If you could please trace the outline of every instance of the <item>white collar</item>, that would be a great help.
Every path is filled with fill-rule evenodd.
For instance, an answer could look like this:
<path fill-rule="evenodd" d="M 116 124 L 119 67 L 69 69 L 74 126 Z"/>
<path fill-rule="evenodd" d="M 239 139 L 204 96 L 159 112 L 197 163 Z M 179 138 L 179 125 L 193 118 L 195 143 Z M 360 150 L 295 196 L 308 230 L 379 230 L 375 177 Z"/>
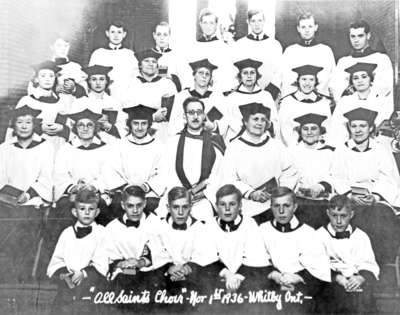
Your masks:
<path fill-rule="evenodd" d="M 333 228 L 330 222 L 327 227 L 328 230 L 330 234 L 335 235 L 336 235 L 336 231 Z M 351 235 L 353 231 L 353 229 L 351 225 L 352 224 L 349 224 L 346 229 L 345 231 L 348 231 L 350 234 Z"/>
<path fill-rule="evenodd" d="M 79 147 L 82 146 L 82 142 L 80 140 L 77 135 L 73 135 L 73 137 L 70 141 L 71 145 L 75 147 Z M 94 136 L 92 143 L 95 144 L 99 145 L 103 142 L 102 141 L 98 136 Z"/>
<path fill-rule="evenodd" d="M 293 215 L 293 216 L 290 222 L 289 221 L 290 227 L 290 228 L 294 230 L 295 229 L 299 226 L 300 222 L 299 221 L 295 215 Z M 274 226 L 278 225 L 277 224 L 277 222 L 274 218 L 273 221 Z"/>
<path fill-rule="evenodd" d="M 86 225 L 83 224 L 78 221 L 77 221 L 74 226 L 75 230 L 79 227 L 82 228 L 88 227 L 91 226 L 93 228 L 95 226 L 97 226 L 97 224 L 94 220 L 90 225 Z"/>
<path fill-rule="evenodd" d="M 148 143 L 148 142 L 153 140 L 154 138 L 149 134 L 147 134 L 144 138 L 140 139 L 140 142 L 139 142 L 135 139 L 131 133 L 126 136 L 126 138 L 127 140 L 136 144 L 141 144 Z"/>
<path fill-rule="evenodd" d="M 35 133 L 33 133 L 32 140 L 33 141 L 40 142 L 44 139 L 41 136 Z M 18 143 L 18 139 L 17 136 L 12 136 L 10 139 L 10 143 L 13 144 Z"/>
<path fill-rule="evenodd" d="M 121 43 L 117 45 L 111 43 L 111 42 L 108 44 L 109 48 L 111 48 L 113 50 L 117 50 L 121 48 L 122 47 L 122 43 Z"/>

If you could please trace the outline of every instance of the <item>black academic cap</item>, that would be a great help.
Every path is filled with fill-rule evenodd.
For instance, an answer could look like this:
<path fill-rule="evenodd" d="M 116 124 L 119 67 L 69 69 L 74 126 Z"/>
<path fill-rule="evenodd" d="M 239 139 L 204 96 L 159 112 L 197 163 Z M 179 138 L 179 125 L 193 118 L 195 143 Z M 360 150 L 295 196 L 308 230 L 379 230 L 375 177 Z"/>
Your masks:
<path fill-rule="evenodd" d="M 138 62 L 140 62 L 146 58 L 152 57 L 152 58 L 158 59 L 163 55 L 151 49 L 147 49 L 149 50 L 146 50 L 138 52 L 135 53 L 135 57 L 137 58 Z"/>
<path fill-rule="evenodd" d="M 365 108 L 359 107 L 344 114 L 343 116 L 345 116 L 350 122 L 356 120 L 360 120 L 367 121 L 371 126 L 374 122 L 377 116 L 378 112 L 370 110 Z"/>
<path fill-rule="evenodd" d="M 298 122 L 301 126 L 309 123 L 316 124 L 319 126 L 321 126 L 322 122 L 327 119 L 327 116 L 317 114 L 313 113 L 309 113 L 304 115 L 303 115 L 294 119 L 294 121 Z"/>
<path fill-rule="evenodd" d="M 55 62 L 48 60 L 41 63 L 33 65 L 32 66 L 36 73 L 40 70 L 44 69 L 48 69 L 54 71 L 54 73 L 60 72 L 59 71 L 63 68 L 57 66 Z"/>
<path fill-rule="evenodd" d="M 250 67 L 257 69 L 262 65 L 262 62 L 252 59 L 248 58 L 235 62 L 234 64 L 239 70 L 240 71 L 245 68 Z"/>
<path fill-rule="evenodd" d="M 254 103 L 256 102 L 252 103 L 246 104 L 239 106 L 239 109 L 243 117 L 243 118 L 247 119 L 250 115 L 253 115 L 259 113 L 265 114 L 268 120 L 270 119 L 270 108 L 264 106 L 260 103 Z"/>
<path fill-rule="evenodd" d="M 152 108 L 139 104 L 141 105 L 133 106 L 135 107 L 124 108 L 123 111 L 128 114 L 129 119 L 146 120 L 152 121 L 152 116 L 156 111 L 157 110 Z"/>
<path fill-rule="evenodd" d="M 24 106 L 17 108 L 16 108 L 12 111 L 12 115 L 14 118 L 27 115 L 31 115 L 32 117 L 36 117 L 43 111 L 35 109 L 34 109 L 28 106 L 29 105 L 24 105 Z"/>
<path fill-rule="evenodd" d="M 88 76 L 92 75 L 96 75 L 98 74 L 102 75 L 106 75 L 114 68 L 110 66 L 110 67 L 99 65 L 98 66 L 97 64 L 92 66 L 86 67 L 82 69 Z"/>
<path fill-rule="evenodd" d="M 213 64 L 206 58 L 201 60 L 200 60 L 189 63 L 189 64 L 193 71 L 195 71 L 195 70 L 203 67 L 208 69 L 211 71 L 212 71 L 218 68 L 217 66 Z"/>
<path fill-rule="evenodd" d="M 307 75 L 313 75 L 315 76 L 324 68 L 312 65 L 305 65 L 291 69 L 298 74 L 298 76 Z"/>
<path fill-rule="evenodd" d="M 102 116 L 103 115 L 94 112 L 86 108 L 86 109 L 80 112 L 74 113 L 75 114 L 70 114 L 69 117 L 76 122 L 80 120 L 81 119 L 89 119 L 95 122 L 99 120 Z"/>
<path fill-rule="evenodd" d="M 372 73 L 375 69 L 377 66 L 377 64 L 369 63 L 359 62 L 347 68 L 346 67 L 345 71 L 351 74 L 361 71 L 365 71 L 368 73 Z"/>

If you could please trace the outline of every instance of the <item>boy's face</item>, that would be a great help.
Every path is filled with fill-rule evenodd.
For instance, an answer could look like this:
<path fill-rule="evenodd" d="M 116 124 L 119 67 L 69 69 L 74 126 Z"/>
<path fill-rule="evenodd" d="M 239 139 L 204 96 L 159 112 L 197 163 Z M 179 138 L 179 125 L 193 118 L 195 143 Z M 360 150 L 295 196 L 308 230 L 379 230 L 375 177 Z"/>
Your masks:
<path fill-rule="evenodd" d="M 139 197 L 132 196 L 128 196 L 126 200 L 121 201 L 121 205 L 123 209 L 127 215 L 128 219 L 134 221 L 139 221 L 141 218 L 146 205 L 146 200 L 143 199 Z"/>
<path fill-rule="evenodd" d="M 123 27 L 119 27 L 112 25 L 111 25 L 109 29 L 106 31 L 106 35 L 109 40 L 112 44 L 117 45 L 121 44 L 123 40 L 126 36 L 127 35 L 126 31 L 124 31 Z"/>
<path fill-rule="evenodd" d="M 212 15 L 207 15 L 203 16 L 200 22 L 200 27 L 202 31 L 205 36 L 212 36 L 216 33 L 217 27 L 217 20 L 216 16 L 211 14 Z"/>
<path fill-rule="evenodd" d="M 38 83 L 41 88 L 48 90 L 52 89 L 54 85 L 56 77 L 54 71 L 49 69 L 40 69 L 37 74 L 36 78 Z"/>
<path fill-rule="evenodd" d="M 174 200 L 168 205 L 168 207 L 169 211 L 174 222 L 179 225 L 186 223 L 188 217 L 190 213 L 191 207 L 191 205 L 188 198 L 182 198 Z"/>
<path fill-rule="evenodd" d="M 327 210 L 327 214 L 329 218 L 331 224 L 335 232 L 341 232 L 345 231 L 349 224 L 354 214 L 354 212 L 346 207 L 344 207 L 340 209 L 336 208 Z"/>
<path fill-rule="evenodd" d="M 90 225 L 95 219 L 99 213 L 100 211 L 96 202 L 90 203 L 76 202 L 74 207 L 72 210 L 73 215 L 74 215 L 81 224 L 86 225 Z"/>
<path fill-rule="evenodd" d="M 366 33 L 364 28 L 360 27 L 362 28 L 350 28 L 350 30 L 349 35 L 351 44 L 354 50 L 362 50 L 366 48 L 369 44 L 369 42 L 371 35 L 370 33 Z"/>
<path fill-rule="evenodd" d="M 169 47 L 170 31 L 169 27 L 164 25 L 159 25 L 153 33 L 153 37 L 155 41 L 157 47 L 162 48 L 167 48 Z"/>
<path fill-rule="evenodd" d="M 90 89 L 94 91 L 95 92 L 99 93 L 103 92 L 106 88 L 107 84 L 107 80 L 106 75 L 102 74 L 94 74 L 89 77 L 89 83 Z"/>
<path fill-rule="evenodd" d="M 264 29 L 265 19 L 264 20 L 264 16 L 261 12 L 254 15 L 248 20 L 248 24 L 250 28 L 251 32 L 252 32 L 257 35 L 262 33 Z"/>
<path fill-rule="evenodd" d="M 222 197 L 217 200 L 217 211 L 219 218 L 226 222 L 231 222 L 235 220 L 239 214 L 241 210 L 241 202 L 239 202 L 236 194 L 230 194 L 232 195 L 227 195 Z"/>
<path fill-rule="evenodd" d="M 300 20 L 298 26 L 297 25 L 297 30 L 299 33 L 301 38 L 305 40 L 310 40 L 314 38 L 315 36 L 316 31 L 318 30 L 318 26 L 315 22 L 313 16 L 309 18 Z"/>
<path fill-rule="evenodd" d="M 59 58 L 67 58 L 69 52 L 70 46 L 70 45 L 68 42 L 61 38 L 58 38 L 51 47 L 54 57 Z"/>
<path fill-rule="evenodd" d="M 280 197 L 274 198 L 271 199 L 271 208 L 275 219 L 278 223 L 283 224 L 289 223 L 293 217 L 295 212 L 297 208 L 297 203 L 295 203 L 291 195 L 285 195 Z"/>

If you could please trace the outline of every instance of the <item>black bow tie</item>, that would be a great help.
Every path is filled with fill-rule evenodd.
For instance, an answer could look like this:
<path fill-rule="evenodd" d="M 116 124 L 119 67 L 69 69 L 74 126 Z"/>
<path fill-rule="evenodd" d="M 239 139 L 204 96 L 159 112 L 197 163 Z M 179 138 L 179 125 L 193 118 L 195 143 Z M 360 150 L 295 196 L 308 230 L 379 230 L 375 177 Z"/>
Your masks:
<path fill-rule="evenodd" d="M 187 228 L 187 223 L 180 224 L 176 224 L 174 221 L 172 224 L 172 228 L 176 230 L 186 230 Z"/>
<path fill-rule="evenodd" d="M 77 227 L 76 236 L 79 240 L 80 239 L 88 235 L 92 232 L 92 227 L 90 226 L 86 227 Z"/>
<path fill-rule="evenodd" d="M 126 224 L 127 227 L 132 227 L 132 226 L 136 228 L 138 228 L 140 224 L 140 220 L 136 221 L 135 221 L 128 219 L 127 219 L 125 224 Z"/>
<path fill-rule="evenodd" d="M 220 220 L 219 224 L 222 229 L 226 232 L 232 232 L 238 229 L 240 223 L 236 225 L 234 222 L 234 221 L 227 222 L 223 220 Z"/>
<path fill-rule="evenodd" d="M 311 99 L 304 99 L 302 100 L 301 101 L 301 102 L 306 103 L 313 103 L 315 102 Z"/>
<path fill-rule="evenodd" d="M 292 231 L 292 227 L 291 229 L 290 223 L 280 224 L 282 223 L 276 222 L 276 228 L 281 232 L 288 232 Z"/>
<path fill-rule="evenodd" d="M 349 238 L 350 236 L 350 232 L 348 231 L 345 231 L 341 232 L 336 232 L 335 234 L 335 238 L 338 239 L 342 239 Z"/>

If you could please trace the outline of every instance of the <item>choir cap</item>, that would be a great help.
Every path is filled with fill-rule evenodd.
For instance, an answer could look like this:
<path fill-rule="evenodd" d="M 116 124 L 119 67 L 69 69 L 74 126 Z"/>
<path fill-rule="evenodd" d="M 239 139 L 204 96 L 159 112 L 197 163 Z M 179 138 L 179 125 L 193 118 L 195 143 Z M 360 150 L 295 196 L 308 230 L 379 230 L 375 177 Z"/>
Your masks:
<path fill-rule="evenodd" d="M 95 64 L 97 65 L 90 66 L 82 69 L 88 76 L 95 75 L 106 75 L 114 68 L 112 67 L 111 67 L 99 65 Z"/>
<path fill-rule="evenodd" d="M 238 69 L 240 71 L 245 68 L 252 67 L 250 68 L 258 69 L 263 63 L 259 61 L 252 59 L 248 58 L 235 62 L 234 64 Z"/>
<path fill-rule="evenodd" d="M 353 74 L 356 72 L 362 71 L 366 71 L 368 73 L 373 73 L 373 72 L 377 66 L 377 64 L 369 63 L 359 62 L 347 68 L 346 67 L 345 71 L 351 74 Z"/>
<path fill-rule="evenodd" d="M 157 60 L 163 55 L 151 49 L 147 49 L 149 50 L 146 50 L 135 53 L 135 57 L 137 58 L 138 62 L 140 62 L 145 59 L 151 57 L 156 59 Z"/>
<path fill-rule="evenodd" d="M 56 65 L 56 63 L 50 60 L 48 60 L 38 64 L 32 65 L 32 67 L 35 71 L 37 74 L 40 70 L 44 69 L 48 69 L 54 71 L 54 73 L 55 73 L 59 72 L 62 68 Z"/>
<path fill-rule="evenodd" d="M 218 68 L 217 66 L 213 64 L 206 58 L 201 60 L 200 60 L 189 63 L 189 64 L 193 71 L 200 68 L 206 68 L 212 71 Z"/>
<path fill-rule="evenodd" d="M 133 107 L 125 108 L 124 107 L 123 111 L 128 114 L 129 119 L 143 120 L 147 120 L 152 121 L 152 116 L 156 111 L 156 110 L 147 106 L 143 105 L 138 105 Z"/>
<path fill-rule="evenodd" d="M 371 125 L 374 123 L 375 119 L 377 116 L 378 112 L 363 108 L 359 107 L 344 114 L 344 115 L 350 122 L 355 120 L 359 120 L 366 121 Z"/>
<path fill-rule="evenodd" d="M 28 106 L 29 105 L 24 105 L 24 106 L 17 108 L 12 111 L 12 115 L 14 118 L 27 115 L 31 115 L 32 117 L 36 117 L 43 111 L 35 109 L 34 109 Z"/>
<path fill-rule="evenodd" d="M 319 126 L 321 126 L 322 122 L 327 119 L 327 116 L 317 114 L 313 113 L 310 113 L 303 115 L 296 118 L 293 120 L 297 122 L 302 126 L 306 124 L 311 124 L 309 123 L 315 124 Z"/>
<path fill-rule="evenodd" d="M 299 77 L 303 75 L 312 75 L 317 76 L 317 74 L 324 68 L 312 65 L 302 65 L 304 66 L 296 67 L 291 70 L 297 73 Z"/>
<path fill-rule="evenodd" d="M 243 118 L 247 119 L 250 115 L 253 115 L 259 113 L 265 114 L 268 120 L 270 119 L 270 110 L 269 108 L 264 106 L 260 103 L 254 103 L 251 103 L 239 106 L 239 109 L 243 117 Z"/>
<path fill-rule="evenodd" d="M 91 120 L 95 122 L 99 120 L 102 116 L 103 115 L 94 112 L 86 108 L 85 110 L 72 114 L 69 115 L 70 118 L 76 122 L 82 119 L 87 119 Z"/>

